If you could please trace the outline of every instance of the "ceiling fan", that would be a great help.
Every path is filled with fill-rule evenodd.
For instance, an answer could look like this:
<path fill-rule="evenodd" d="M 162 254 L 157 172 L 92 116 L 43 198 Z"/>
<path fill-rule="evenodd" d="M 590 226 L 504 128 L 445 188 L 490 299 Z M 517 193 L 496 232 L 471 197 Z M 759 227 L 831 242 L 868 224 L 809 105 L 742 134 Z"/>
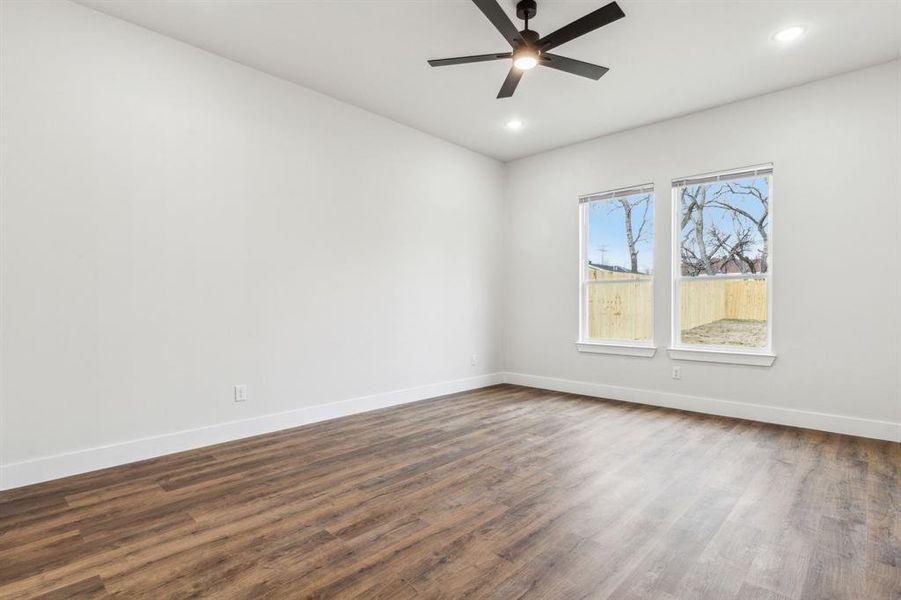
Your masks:
<path fill-rule="evenodd" d="M 612 2 L 543 37 L 529 28 L 529 20 L 537 14 L 536 0 L 520 0 L 516 6 L 517 17 L 526 21 L 523 31 L 518 31 L 496 0 L 472 0 L 512 47 L 512 52 L 508 52 L 431 60 L 427 61 L 432 67 L 508 59 L 513 58 L 513 64 L 496 98 L 511 97 L 525 71 L 537 66 L 545 66 L 569 73 L 597 80 L 607 72 L 608 68 L 550 53 L 549 50 L 626 16 L 616 2 Z"/>

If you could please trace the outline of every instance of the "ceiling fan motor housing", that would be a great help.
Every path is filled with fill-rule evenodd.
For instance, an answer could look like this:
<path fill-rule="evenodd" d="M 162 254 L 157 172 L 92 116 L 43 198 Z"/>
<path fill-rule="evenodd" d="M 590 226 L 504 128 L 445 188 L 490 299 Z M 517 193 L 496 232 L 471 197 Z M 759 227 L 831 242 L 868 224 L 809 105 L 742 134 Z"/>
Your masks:
<path fill-rule="evenodd" d="M 520 32 L 520 33 L 527 46 L 536 46 L 539 39 L 539 34 L 535 30 L 526 29 Z"/>

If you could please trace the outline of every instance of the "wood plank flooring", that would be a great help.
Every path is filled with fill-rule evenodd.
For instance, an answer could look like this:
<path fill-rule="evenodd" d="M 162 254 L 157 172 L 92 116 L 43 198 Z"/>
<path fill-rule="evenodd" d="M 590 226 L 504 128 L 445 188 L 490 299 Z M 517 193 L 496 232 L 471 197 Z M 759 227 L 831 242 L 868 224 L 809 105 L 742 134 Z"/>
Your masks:
<path fill-rule="evenodd" d="M 0 596 L 4 598 L 448 598 L 594 598 L 679 600 L 900 599 L 901 591 L 901 445 L 504 385 L 359 415 L 0 493 Z"/>

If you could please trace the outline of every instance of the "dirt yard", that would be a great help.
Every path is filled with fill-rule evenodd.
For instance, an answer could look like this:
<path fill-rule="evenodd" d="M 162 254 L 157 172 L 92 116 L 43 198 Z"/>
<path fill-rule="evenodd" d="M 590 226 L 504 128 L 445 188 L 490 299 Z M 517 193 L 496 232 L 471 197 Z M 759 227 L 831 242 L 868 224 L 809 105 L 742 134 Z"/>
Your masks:
<path fill-rule="evenodd" d="M 767 333 L 766 321 L 724 319 L 682 331 L 682 342 L 686 344 L 723 345 L 761 348 L 765 346 Z"/>

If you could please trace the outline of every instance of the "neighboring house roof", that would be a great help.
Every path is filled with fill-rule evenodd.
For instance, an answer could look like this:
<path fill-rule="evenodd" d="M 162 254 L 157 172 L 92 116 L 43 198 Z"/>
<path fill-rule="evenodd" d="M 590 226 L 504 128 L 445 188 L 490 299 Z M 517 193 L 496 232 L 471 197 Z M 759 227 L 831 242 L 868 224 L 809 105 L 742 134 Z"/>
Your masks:
<path fill-rule="evenodd" d="M 629 270 L 619 266 L 593 263 L 589 261 L 589 267 L 601 270 L 614 272 L 625 273 L 629 273 Z"/>
<path fill-rule="evenodd" d="M 733 259 L 726 260 L 722 259 L 712 259 L 711 264 L 716 273 L 724 273 L 728 274 L 735 273 L 749 273 L 748 265 L 739 262 Z M 761 273 L 766 271 L 764 262 L 762 257 L 758 257 L 753 260 L 755 273 Z M 682 274 L 685 275 L 689 274 L 689 270 L 684 263 L 682 266 Z"/>

